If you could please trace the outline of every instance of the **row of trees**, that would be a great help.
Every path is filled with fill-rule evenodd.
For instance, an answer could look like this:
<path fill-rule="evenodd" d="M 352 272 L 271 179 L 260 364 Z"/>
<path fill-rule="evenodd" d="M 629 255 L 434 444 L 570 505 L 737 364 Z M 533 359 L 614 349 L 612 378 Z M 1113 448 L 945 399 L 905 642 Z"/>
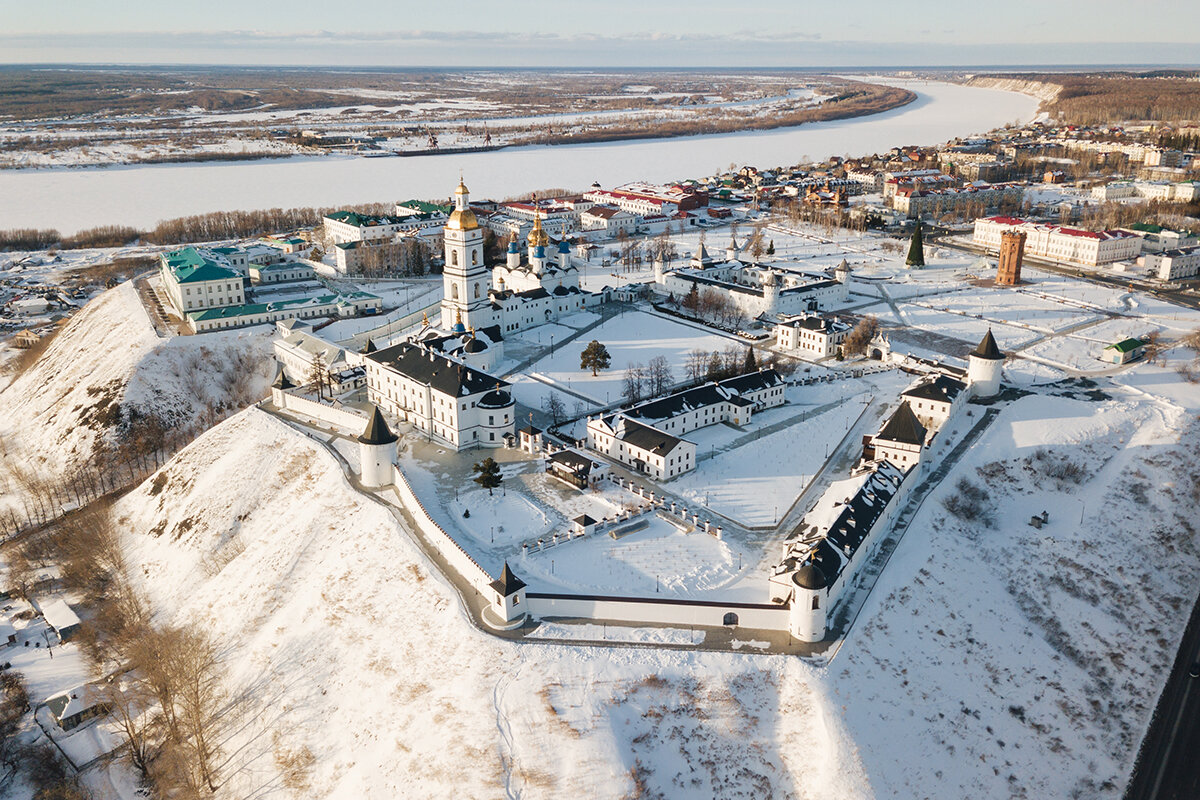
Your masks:
<path fill-rule="evenodd" d="M 745 313 L 726 293 L 709 289 L 700 290 L 697 284 L 693 283 L 690 291 L 676 304 L 692 316 L 704 320 L 735 330 L 745 324 L 747 318 Z"/>
<path fill-rule="evenodd" d="M 634 363 L 627 367 L 624 373 L 622 395 L 629 403 L 636 403 L 645 398 L 658 396 L 670 390 L 675 381 L 669 362 L 665 356 L 660 355 L 652 358 L 646 364 Z"/>

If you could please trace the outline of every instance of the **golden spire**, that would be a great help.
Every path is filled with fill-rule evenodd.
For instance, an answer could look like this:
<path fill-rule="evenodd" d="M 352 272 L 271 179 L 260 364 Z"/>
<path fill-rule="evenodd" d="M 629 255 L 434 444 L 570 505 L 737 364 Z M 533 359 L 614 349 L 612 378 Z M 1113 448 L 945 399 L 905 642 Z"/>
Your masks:
<path fill-rule="evenodd" d="M 461 310 L 456 310 L 455 321 L 455 325 L 461 325 L 462 323 Z"/>
<path fill-rule="evenodd" d="M 425 327 L 429 327 L 429 319 L 427 313 L 423 312 L 423 326 Z"/>
<path fill-rule="evenodd" d="M 542 228 L 540 215 L 535 216 L 533 228 L 529 236 L 529 244 L 531 247 L 542 246 L 548 246 L 549 242 L 548 236 Z"/>

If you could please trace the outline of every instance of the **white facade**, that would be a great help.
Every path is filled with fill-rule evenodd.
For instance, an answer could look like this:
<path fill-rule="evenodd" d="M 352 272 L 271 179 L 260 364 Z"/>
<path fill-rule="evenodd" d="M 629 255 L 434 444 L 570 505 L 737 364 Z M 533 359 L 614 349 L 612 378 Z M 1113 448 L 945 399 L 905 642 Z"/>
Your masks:
<path fill-rule="evenodd" d="M 1200 274 L 1200 247 L 1192 247 L 1165 251 L 1157 254 L 1146 254 L 1141 260 L 1143 265 L 1151 269 L 1158 279 L 1165 281 L 1173 281 L 1195 277 Z"/>
<path fill-rule="evenodd" d="M 988 217 L 975 220 L 973 243 L 989 248 L 999 248 L 1002 233 L 1007 230 L 1018 230 L 1026 233 L 1025 251 L 1026 255 L 1059 261 L 1095 266 L 1136 258 L 1141 250 L 1142 243 L 1139 237 L 1126 231 L 1114 230 L 1096 232 L 1036 223 L 1012 217 Z"/>
<path fill-rule="evenodd" d="M 755 411 L 782 405 L 785 401 L 784 382 L 773 369 L 756 372 L 693 388 L 641 403 L 611 415 L 588 418 L 587 425 L 588 447 L 633 467 L 660 480 L 668 480 L 695 468 L 695 445 L 682 437 L 693 430 L 725 422 L 740 425 L 749 424 Z"/>
<path fill-rule="evenodd" d="M 444 229 L 445 263 L 443 276 L 442 325 L 455 333 L 497 325 L 504 334 L 541 324 L 603 301 L 604 296 L 580 290 L 578 270 L 572 262 L 569 246 L 562 242 L 552 253 L 548 235 L 542 227 L 540 217 L 536 217 L 528 241 L 528 258 L 523 264 L 516 244 L 510 245 L 506 262 L 489 271 L 483 260 L 483 231 L 470 207 L 467 188 L 461 182 L 456 192 L 456 207 Z"/>
<path fill-rule="evenodd" d="M 160 254 L 160 272 L 164 291 L 177 312 L 185 317 L 189 312 L 245 304 L 243 277 L 240 272 L 228 266 L 211 252 L 206 253 L 194 247 L 186 247 L 181 249 Z"/>
<path fill-rule="evenodd" d="M 405 342 L 367 355 L 366 360 L 368 399 L 392 418 L 410 422 L 419 430 L 458 450 L 474 447 L 494 448 L 504 446 L 506 436 L 514 436 L 515 405 L 507 383 L 418 344 Z"/>
<path fill-rule="evenodd" d="M 783 350 L 797 352 L 806 357 L 816 359 L 826 358 L 836 355 L 841 344 L 852 329 L 849 324 L 835 318 L 826 318 L 815 315 L 805 315 L 779 323 L 775 326 L 776 342 L 778 348 Z"/>
<path fill-rule="evenodd" d="M 748 265 L 736 260 L 717 262 L 708 259 L 703 249 L 687 265 L 670 271 L 655 269 L 656 285 L 660 293 L 673 295 L 679 301 L 689 294 L 695 285 L 697 292 L 714 291 L 726 297 L 747 316 L 755 318 L 763 314 L 797 314 L 831 308 L 846 302 L 849 295 L 847 282 L 823 274 L 802 271 L 796 262 L 774 262 L 767 264 Z"/>

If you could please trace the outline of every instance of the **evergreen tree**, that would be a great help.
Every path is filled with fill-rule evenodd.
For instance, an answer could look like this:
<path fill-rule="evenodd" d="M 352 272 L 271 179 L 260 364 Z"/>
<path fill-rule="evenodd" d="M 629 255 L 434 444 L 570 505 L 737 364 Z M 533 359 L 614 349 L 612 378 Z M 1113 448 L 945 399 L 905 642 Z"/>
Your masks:
<path fill-rule="evenodd" d="M 743 372 L 747 374 L 758 371 L 757 359 L 753 347 L 747 347 L 746 355 L 744 363 Z"/>
<path fill-rule="evenodd" d="M 914 267 L 921 267 L 925 266 L 925 259 L 923 245 L 923 237 L 921 221 L 918 219 L 916 225 L 911 241 L 909 252 L 905 262 L 907 266 Z"/>
<path fill-rule="evenodd" d="M 775 246 L 772 238 L 767 245 L 766 254 L 771 256 L 775 255 Z"/>
<path fill-rule="evenodd" d="M 483 461 L 475 464 L 471 470 L 479 475 L 473 479 L 478 485 L 489 490 L 489 496 L 493 495 L 493 489 L 501 485 L 503 480 L 501 476 L 501 471 L 497 462 L 493 458 L 489 457 Z"/>
<path fill-rule="evenodd" d="M 699 297 L 698 284 L 692 283 L 690 290 L 682 301 L 683 308 L 694 313 L 698 310 L 699 304 Z"/>
<path fill-rule="evenodd" d="M 597 340 L 592 340 L 581 353 L 581 364 L 580 369 L 592 369 L 592 376 L 597 376 L 599 369 L 607 369 L 610 365 L 611 357 L 605 346 Z"/>

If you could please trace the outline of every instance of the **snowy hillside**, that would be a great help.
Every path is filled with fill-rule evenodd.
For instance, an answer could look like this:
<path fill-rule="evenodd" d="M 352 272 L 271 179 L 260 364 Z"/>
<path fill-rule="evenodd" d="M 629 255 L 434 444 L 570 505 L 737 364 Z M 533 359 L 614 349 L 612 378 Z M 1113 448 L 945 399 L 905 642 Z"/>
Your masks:
<path fill-rule="evenodd" d="M 862 751 L 883 756 L 863 759 L 879 797 L 1120 798 L 1171 663 L 1193 598 L 1200 551 L 1197 527 L 1200 487 L 1193 473 L 1200 446 L 1195 418 L 1200 396 L 1192 386 L 1186 406 L 1167 397 L 1147 398 L 1117 388 L 1109 400 L 1038 395 L 1022 398 L 1005 410 L 947 480 L 926 500 L 828 672 L 832 696 L 845 710 L 845 724 Z M 957 475 L 988 491 L 975 522 L 956 518 L 940 502 L 956 493 Z M 1145 385 L 1182 386 L 1170 370 L 1144 364 L 1124 378 Z M 1031 515 L 1049 512 L 1049 523 L 1040 530 L 1028 525 Z M 904 758 L 893 750 L 903 740 Z"/>
<path fill-rule="evenodd" d="M 229 398 L 239 398 L 242 404 L 260 398 L 267 390 L 270 327 L 262 326 L 246 330 L 166 339 L 158 338 L 131 283 L 125 283 L 100 295 L 72 319 L 35 365 L 0 392 L 0 497 L 17 503 L 21 489 L 11 473 L 15 468 L 48 479 L 58 478 L 89 459 L 101 444 L 111 440 L 114 429 L 134 415 L 154 415 L 172 427 L 188 426 L 210 407 L 219 415 L 235 404 Z"/>
<path fill-rule="evenodd" d="M 265 413 L 253 408 L 225 421 L 177 455 L 171 464 L 120 502 L 116 513 L 129 531 L 134 572 L 165 619 L 200 621 L 226 644 L 228 689 L 249 699 L 238 709 L 226 752 L 234 755 L 221 796 L 243 798 L 279 781 L 279 763 L 305 764 L 291 779 L 290 797 L 726 797 L 865 798 L 873 796 L 836 713 L 824 699 L 819 672 L 794 659 L 670 651 L 511 644 L 477 632 L 466 621 L 453 591 L 436 576 L 387 509 L 351 490 L 334 459 L 315 443 Z"/>

